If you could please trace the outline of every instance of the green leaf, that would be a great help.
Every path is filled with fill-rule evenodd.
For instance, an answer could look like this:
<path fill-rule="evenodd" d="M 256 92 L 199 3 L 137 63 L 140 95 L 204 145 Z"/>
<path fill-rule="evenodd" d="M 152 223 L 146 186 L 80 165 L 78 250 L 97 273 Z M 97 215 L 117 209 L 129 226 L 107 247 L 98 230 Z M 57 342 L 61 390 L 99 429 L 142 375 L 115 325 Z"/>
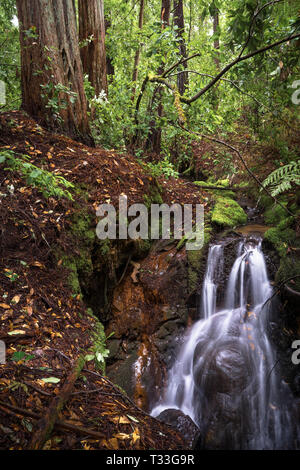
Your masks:
<path fill-rule="evenodd" d="M 47 378 L 42 378 L 41 380 L 45 382 L 46 383 L 51 383 L 55 384 L 60 382 L 60 379 L 55 377 L 51 377 Z"/>
<path fill-rule="evenodd" d="M 90 355 L 86 355 L 85 357 L 85 361 L 89 362 L 90 361 L 94 360 L 95 359 L 95 355 L 91 354 Z"/>

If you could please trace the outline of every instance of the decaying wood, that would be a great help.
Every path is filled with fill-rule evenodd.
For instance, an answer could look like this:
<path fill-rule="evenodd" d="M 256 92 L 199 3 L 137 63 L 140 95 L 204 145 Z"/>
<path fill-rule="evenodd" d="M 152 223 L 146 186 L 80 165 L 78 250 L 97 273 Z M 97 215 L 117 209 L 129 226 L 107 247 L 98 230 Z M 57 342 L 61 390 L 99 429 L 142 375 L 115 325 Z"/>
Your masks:
<path fill-rule="evenodd" d="M 69 375 L 66 380 L 59 394 L 54 398 L 52 400 L 49 406 L 44 415 L 37 424 L 37 428 L 35 432 L 29 445 L 29 449 L 34 450 L 41 449 L 50 436 L 56 422 L 59 414 L 62 410 L 65 404 L 68 400 L 70 396 L 73 389 L 74 385 L 80 374 L 84 366 L 85 362 L 84 356 L 82 354 L 76 362 L 74 367 Z"/>

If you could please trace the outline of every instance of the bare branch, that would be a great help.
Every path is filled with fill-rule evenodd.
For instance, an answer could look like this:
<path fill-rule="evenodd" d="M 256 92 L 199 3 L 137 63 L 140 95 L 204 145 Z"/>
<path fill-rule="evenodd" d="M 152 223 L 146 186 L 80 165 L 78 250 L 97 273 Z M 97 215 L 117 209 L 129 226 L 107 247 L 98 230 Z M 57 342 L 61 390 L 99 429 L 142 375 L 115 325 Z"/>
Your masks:
<path fill-rule="evenodd" d="M 263 5 L 262 7 L 257 9 L 252 18 L 251 24 L 250 25 L 247 39 L 239 55 L 239 57 L 241 57 L 249 42 L 253 34 L 253 27 L 256 19 L 263 10 L 267 7 L 281 2 L 285 0 L 273 0 Z"/>
<path fill-rule="evenodd" d="M 198 99 L 220 80 L 231 68 L 240 62 L 248 59 L 255 56 L 284 43 L 294 39 L 300 38 L 300 33 L 298 33 L 285 38 L 278 41 L 269 45 L 259 49 L 253 52 L 240 57 L 240 56 L 230 63 L 218 74 L 208 84 L 192 97 L 190 99 L 184 98 L 182 101 L 188 104 L 190 104 Z"/>

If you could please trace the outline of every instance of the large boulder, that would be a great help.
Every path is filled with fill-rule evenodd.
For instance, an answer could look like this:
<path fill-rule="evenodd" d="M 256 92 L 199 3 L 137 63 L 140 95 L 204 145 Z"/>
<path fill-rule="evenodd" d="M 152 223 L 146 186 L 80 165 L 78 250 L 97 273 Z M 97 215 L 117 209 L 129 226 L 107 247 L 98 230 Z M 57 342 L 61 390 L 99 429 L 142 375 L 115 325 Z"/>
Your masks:
<path fill-rule="evenodd" d="M 194 450 L 200 450 L 201 446 L 201 433 L 199 428 L 190 417 L 186 415 L 181 411 L 177 409 L 166 409 L 155 418 L 171 426 L 179 432 L 189 445 L 190 448 Z"/>

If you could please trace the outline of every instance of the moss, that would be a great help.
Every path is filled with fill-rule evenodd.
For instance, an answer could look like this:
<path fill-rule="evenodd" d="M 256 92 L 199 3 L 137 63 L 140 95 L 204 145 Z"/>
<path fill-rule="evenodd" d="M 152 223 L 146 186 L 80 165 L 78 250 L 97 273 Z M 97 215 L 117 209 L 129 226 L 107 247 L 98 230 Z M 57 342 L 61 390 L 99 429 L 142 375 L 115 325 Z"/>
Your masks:
<path fill-rule="evenodd" d="M 287 256 L 281 259 L 280 266 L 276 274 L 275 280 L 280 284 L 287 279 L 293 276 L 299 275 L 300 271 L 300 259 L 295 258 L 291 256 Z M 300 292 L 300 278 L 295 278 L 292 283 L 288 283 L 291 288 Z"/>
<path fill-rule="evenodd" d="M 227 192 L 224 188 L 229 187 L 229 180 L 221 180 L 215 181 L 211 180 L 213 181 L 194 181 L 194 184 L 202 188 L 207 188 L 214 194 L 217 195 L 230 198 L 235 198 L 236 194 L 232 191 L 229 188 Z M 220 187 L 220 190 L 216 189 L 210 189 L 209 187 L 211 186 L 215 186 Z"/>
<path fill-rule="evenodd" d="M 263 238 L 273 244 L 277 251 L 280 257 L 285 257 L 287 254 L 289 245 L 297 244 L 300 242 L 296 240 L 296 235 L 295 231 L 290 228 L 282 229 L 278 227 L 273 227 L 266 231 Z"/>
<path fill-rule="evenodd" d="M 214 208 L 213 207 L 211 222 L 223 227 L 230 227 L 232 228 L 238 225 L 246 224 L 247 219 L 247 215 L 237 202 L 230 198 L 222 196 L 218 196 Z"/>
<path fill-rule="evenodd" d="M 72 217 L 71 227 L 71 231 L 76 238 L 83 240 L 85 244 L 93 243 L 96 237 L 96 233 L 94 228 L 92 228 L 92 216 L 85 210 L 81 210 Z"/>
<path fill-rule="evenodd" d="M 76 254 L 67 254 L 58 249 L 56 256 L 58 260 L 62 260 L 62 265 L 69 270 L 68 283 L 74 294 L 81 294 L 81 289 L 80 284 L 83 283 L 89 279 L 93 272 L 93 265 L 91 257 L 92 250 L 96 237 L 95 229 L 92 226 L 92 217 L 87 210 L 80 209 L 76 214 L 72 216 L 69 232 L 71 233 L 72 238 L 76 243 Z"/>
<path fill-rule="evenodd" d="M 276 205 L 272 204 L 266 211 L 264 215 L 265 221 L 268 225 L 275 225 L 281 221 L 282 219 L 286 218 L 287 213 L 285 209 L 279 205 Z"/>
<path fill-rule="evenodd" d="M 283 230 L 287 228 L 292 226 L 293 225 L 295 221 L 294 217 L 290 216 L 289 216 L 281 220 L 281 221 L 278 225 L 278 229 L 281 230 Z"/>
<path fill-rule="evenodd" d="M 74 258 L 63 255 L 64 256 L 61 256 L 63 266 L 68 269 L 69 272 L 68 281 L 69 286 L 74 294 L 81 294 L 81 290 L 79 281 L 77 268 L 76 263 Z"/>
<path fill-rule="evenodd" d="M 206 248 L 210 240 L 212 228 L 208 225 L 204 230 L 204 242 L 203 247 L 199 250 L 187 250 L 188 270 L 188 288 L 190 293 L 194 291 L 197 287 L 198 283 L 199 272 L 202 265 Z"/>

